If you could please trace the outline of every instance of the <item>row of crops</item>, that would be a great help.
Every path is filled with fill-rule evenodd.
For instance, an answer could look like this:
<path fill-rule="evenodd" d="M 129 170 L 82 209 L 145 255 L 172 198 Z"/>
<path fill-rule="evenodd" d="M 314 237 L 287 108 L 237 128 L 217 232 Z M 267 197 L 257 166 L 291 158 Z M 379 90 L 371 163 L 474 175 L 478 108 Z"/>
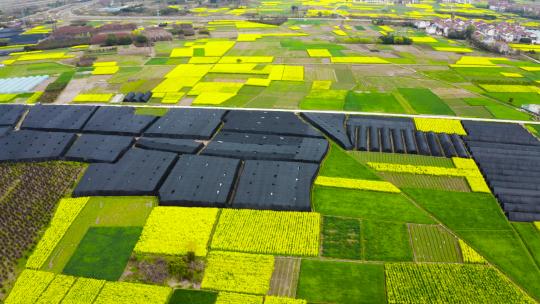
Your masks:
<path fill-rule="evenodd" d="M 12 274 L 17 266 L 19 259 L 23 258 L 34 245 L 40 235 L 41 230 L 49 223 L 57 202 L 72 186 L 82 169 L 81 165 L 66 163 L 45 163 L 23 164 L 0 164 L 0 223 L 1 227 L 0 242 L 0 251 L 4 261 L 0 265 L 0 283 L 4 286 L 13 280 Z"/>
<path fill-rule="evenodd" d="M 106 304 L 115 303 L 148 304 L 160 304 L 167 303 L 171 297 L 173 289 L 169 287 L 125 282 L 113 282 L 88 278 L 70 276 L 35 270 L 24 270 L 20 275 L 15 286 L 5 302 L 6 304 L 25 303 L 41 303 L 45 304 L 56 303 L 72 304 L 77 303 L 93 303 Z M 221 290 L 232 289 L 231 281 L 235 283 L 236 288 L 250 286 L 251 290 L 242 289 L 241 292 L 252 291 L 255 286 L 263 287 L 268 283 L 259 275 L 266 272 L 257 269 L 263 260 L 250 257 L 239 261 L 239 254 L 230 253 L 221 255 L 217 254 L 210 257 L 209 268 L 212 273 L 205 278 L 204 284 Z M 280 297 L 228 292 L 219 292 L 215 303 L 224 304 L 306 304 L 305 300 Z M 238 276 L 231 279 L 228 272 L 221 272 L 219 268 L 215 270 L 211 267 L 230 266 L 243 267 L 235 270 Z M 271 255 L 266 270 L 270 270 L 269 274 L 271 275 L 273 259 Z M 242 277 L 238 271 L 246 271 Z M 228 258 L 232 258 L 232 264 Z"/>
<path fill-rule="evenodd" d="M 388 303 L 517 303 L 535 303 L 535 301 L 525 295 L 515 287 L 509 284 L 508 280 L 495 269 L 491 267 L 476 265 L 444 264 L 390 264 L 385 265 L 386 282 L 388 290 Z"/>

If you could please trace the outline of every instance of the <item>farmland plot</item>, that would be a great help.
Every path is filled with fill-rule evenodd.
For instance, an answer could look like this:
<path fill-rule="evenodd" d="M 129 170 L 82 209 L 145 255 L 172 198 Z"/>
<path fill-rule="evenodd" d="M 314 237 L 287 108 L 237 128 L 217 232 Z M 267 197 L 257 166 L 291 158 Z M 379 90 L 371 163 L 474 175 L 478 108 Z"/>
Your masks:
<path fill-rule="evenodd" d="M 105 279 L 111 281 L 118 280 L 122 274 L 142 229 L 139 227 L 91 227 L 87 232 L 63 271 L 64 273 L 78 276 L 89 277 L 99 279 Z"/>
<path fill-rule="evenodd" d="M 491 266 L 448 264 L 386 264 L 385 269 L 389 303 L 426 303 L 434 301 L 449 303 L 469 302 L 478 303 L 535 303 L 532 299 L 518 289 L 507 279 Z"/>
<path fill-rule="evenodd" d="M 268 293 L 269 295 L 292 298 L 296 297 L 296 293 L 299 276 L 301 261 L 299 258 L 280 257 L 276 257 L 275 260 L 274 270 L 270 284 L 270 289 Z"/>
<path fill-rule="evenodd" d="M 461 262 L 461 258 L 458 249 L 458 240 L 442 227 L 438 225 L 425 225 L 409 224 L 408 228 L 410 235 L 412 244 L 414 251 L 415 261 L 420 262 Z"/>
<path fill-rule="evenodd" d="M 0 189 L 4 189 L 4 195 L 0 197 L 0 205 L 2 210 L 0 217 L 4 233 L 0 237 L 1 247 L 5 250 L 3 256 L 6 262 L 0 264 L 0 274 L 2 278 L 9 278 L 16 265 L 16 261 L 22 257 L 26 251 L 30 249 L 37 240 L 38 232 L 45 227 L 51 218 L 57 202 L 61 196 L 65 194 L 77 177 L 82 168 L 79 164 L 61 163 L 46 164 L 42 163 L 34 164 L 18 164 L 14 165 L 4 164 L 0 165 L 0 171 L 12 175 L 12 177 L 2 178 L 5 182 Z M 9 280 L 1 279 L 2 284 L 7 285 L 11 284 Z"/>
<path fill-rule="evenodd" d="M 351 259 L 362 259 L 362 249 L 360 229 L 360 221 L 356 219 L 325 216 L 323 219 L 323 237 L 322 241 L 323 245 L 322 255 L 329 257 Z"/>
<path fill-rule="evenodd" d="M 224 209 L 221 213 L 211 243 L 211 248 L 217 250 L 223 250 L 258 253 L 305 256 L 317 256 L 319 251 L 320 217 L 319 213 L 287 212 L 244 210 Z"/>
<path fill-rule="evenodd" d="M 386 299 L 384 288 L 384 274 L 383 265 L 326 261 L 310 260 L 307 259 L 302 261 L 297 297 L 315 303 L 342 303 L 346 304 L 371 303 L 384 303 Z"/>
<path fill-rule="evenodd" d="M 270 282 L 274 268 L 274 257 L 269 255 L 250 254 L 214 251 L 208 255 L 208 261 L 201 287 L 206 289 L 222 291 L 237 292 L 241 292 L 253 294 L 266 294 L 270 287 Z"/>

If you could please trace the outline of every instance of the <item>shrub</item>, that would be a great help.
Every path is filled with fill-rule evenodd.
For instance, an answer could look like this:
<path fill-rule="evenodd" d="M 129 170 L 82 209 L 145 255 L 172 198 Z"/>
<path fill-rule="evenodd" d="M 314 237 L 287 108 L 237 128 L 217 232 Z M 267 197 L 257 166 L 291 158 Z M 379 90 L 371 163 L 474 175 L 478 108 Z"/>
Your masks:
<path fill-rule="evenodd" d="M 390 35 L 384 35 L 379 37 L 379 41 L 380 40 L 382 44 L 387 44 L 406 45 L 410 45 L 414 42 L 411 38 L 404 36 L 395 36 L 392 34 L 388 34 Z"/>
<path fill-rule="evenodd" d="M 144 44 L 148 43 L 148 38 L 146 36 L 142 35 L 137 35 L 135 38 L 135 42 L 138 44 Z"/>

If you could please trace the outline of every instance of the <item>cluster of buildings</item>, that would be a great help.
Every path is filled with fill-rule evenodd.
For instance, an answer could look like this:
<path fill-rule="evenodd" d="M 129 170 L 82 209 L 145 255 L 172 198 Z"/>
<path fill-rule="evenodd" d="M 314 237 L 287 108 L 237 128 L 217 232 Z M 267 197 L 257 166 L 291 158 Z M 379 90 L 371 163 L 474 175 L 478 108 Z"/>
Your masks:
<path fill-rule="evenodd" d="M 508 12 L 515 13 L 519 14 L 523 16 L 534 17 L 540 17 L 540 5 L 534 3 L 520 3 L 509 1 L 489 0 L 488 5 L 489 9 L 500 12 Z"/>
<path fill-rule="evenodd" d="M 500 53 L 507 53 L 511 51 L 508 43 L 517 43 L 521 42 L 525 43 L 540 44 L 540 31 L 526 28 L 518 23 L 496 22 L 489 23 L 481 20 L 465 20 L 458 18 L 454 18 L 442 19 L 438 18 L 430 21 L 419 21 L 415 22 L 415 26 L 421 29 L 425 29 L 426 33 L 433 35 L 438 35 L 454 39 L 466 38 L 470 38 Z"/>

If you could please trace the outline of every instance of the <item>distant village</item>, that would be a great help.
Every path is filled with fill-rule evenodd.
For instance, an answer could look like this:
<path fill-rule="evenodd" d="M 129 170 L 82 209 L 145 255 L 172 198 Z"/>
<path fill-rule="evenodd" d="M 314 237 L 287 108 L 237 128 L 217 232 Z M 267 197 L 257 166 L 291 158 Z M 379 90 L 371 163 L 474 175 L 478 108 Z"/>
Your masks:
<path fill-rule="evenodd" d="M 431 21 L 417 21 L 414 23 L 415 27 L 425 30 L 427 34 L 434 35 L 438 35 L 453 39 L 460 39 L 469 38 L 474 42 L 490 50 L 498 53 L 507 54 L 516 51 L 511 48 L 509 44 L 514 43 L 540 44 L 540 30 L 536 29 L 529 29 L 524 26 L 517 23 L 513 23 L 501 22 L 491 23 L 480 20 L 464 20 L 459 18 L 447 19 L 442 19 L 438 18 Z"/>

